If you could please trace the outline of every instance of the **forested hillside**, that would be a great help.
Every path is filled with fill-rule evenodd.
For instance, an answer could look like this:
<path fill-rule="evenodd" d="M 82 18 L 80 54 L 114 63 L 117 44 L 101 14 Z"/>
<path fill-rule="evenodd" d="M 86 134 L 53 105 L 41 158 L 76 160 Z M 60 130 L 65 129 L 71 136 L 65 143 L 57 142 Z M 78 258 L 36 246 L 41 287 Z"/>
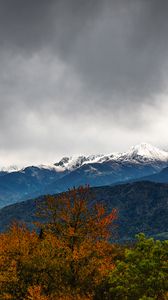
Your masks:
<path fill-rule="evenodd" d="M 123 300 L 166 300 L 168 295 L 168 241 L 155 241 L 151 238 L 146 240 L 144 233 L 137 236 L 138 241 L 132 244 L 121 245 L 111 241 L 115 239 L 116 222 L 119 217 L 117 208 L 109 210 L 103 203 L 99 202 L 91 201 L 89 187 L 79 187 L 81 188 L 71 190 L 55 197 L 51 196 L 47 196 L 44 201 L 39 203 L 38 210 L 38 215 L 43 218 L 43 222 L 37 222 L 36 224 L 38 231 L 29 231 L 24 224 L 13 224 L 11 228 L 7 232 L 0 234 L 0 299 L 5 300 L 9 299 L 14 300 Z"/>
<path fill-rule="evenodd" d="M 136 233 L 143 232 L 148 236 L 152 236 L 160 238 L 166 238 L 168 229 L 168 184 L 158 184 L 150 182 L 138 182 L 136 183 L 125 184 L 112 187 L 112 186 L 99 187 L 90 189 L 92 195 L 91 200 L 101 202 L 107 207 L 109 211 L 113 208 L 117 208 L 119 217 L 117 222 L 118 226 L 116 232 L 117 238 L 121 241 L 134 239 Z M 35 200 L 31 200 L 6 207 L 0 210 L 0 230 L 2 231 L 6 229 L 13 220 L 24 221 L 31 229 L 33 224 L 36 219 L 36 204 L 44 201 L 45 197 L 41 197 Z"/>

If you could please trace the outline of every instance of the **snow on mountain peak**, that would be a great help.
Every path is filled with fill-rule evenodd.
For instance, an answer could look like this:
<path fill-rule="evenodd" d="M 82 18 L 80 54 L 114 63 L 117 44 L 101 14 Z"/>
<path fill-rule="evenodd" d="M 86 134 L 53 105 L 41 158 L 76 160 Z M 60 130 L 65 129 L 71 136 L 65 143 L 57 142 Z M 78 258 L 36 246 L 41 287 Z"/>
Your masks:
<path fill-rule="evenodd" d="M 64 170 L 70 171 L 75 170 L 75 169 L 80 167 L 85 164 L 96 163 L 101 163 L 111 161 L 120 162 L 122 161 L 133 162 L 131 161 L 145 163 L 148 161 L 159 161 L 168 162 L 168 152 L 159 149 L 147 143 L 142 143 L 140 144 L 135 146 L 131 148 L 128 152 L 118 153 L 112 153 L 107 155 L 99 154 L 101 155 L 79 156 L 63 157 L 60 161 L 54 164 L 55 167 L 57 171 L 66 171 Z"/>
<path fill-rule="evenodd" d="M 66 170 L 71 170 L 75 168 L 73 167 L 78 167 L 82 165 L 82 164 L 86 159 L 86 157 L 84 156 L 73 156 L 69 157 L 64 157 L 58 162 L 54 164 L 57 169 L 61 171 Z"/>
<path fill-rule="evenodd" d="M 83 155 L 79 156 L 64 157 L 58 162 L 54 164 L 55 167 L 58 171 L 71 170 L 75 169 L 83 165 L 83 164 L 87 164 L 96 162 L 104 155 L 98 155 L 82 156 Z"/>
<path fill-rule="evenodd" d="M 128 152 L 118 153 L 112 153 L 103 155 L 103 154 L 85 156 L 83 155 L 76 156 L 64 157 L 59 161 L 54 164 L 46 165 L 37 165 L 36 167 L 43 169 L 47 169 L 54 170 L 57 172 L 72 171 L 80 167 L 85 164 L 101 163 L 110 162 L 130 162 L 137 163 L 160 162 L 164 162 L 168 163 L 168 152 L 159 149 L 147 143 L 141 143 L 141 144 L 131 147 Z M 2 172 L 7 172 L 7 173 L 19 171 L 26 169 L 22 167 L 12 166 L 9 167 L 1 167 L 0 170 Z"/>
<path fill-rule="evenodd" d="M 12 166 L 6 167 L 0 167 L 0 171 L 3 172 L 5 172 L 10 173 L 19 171 L 21 168 L 17 167 L 19 166 L 13 165 Z"/>
<path fill-rule="evenodd" d="M 132 157 L 134 160 L 137 157 L 141 157 L 145 159 L 154 160 L 161 160 L 163 161 L 168 160 L 168 152 L 161 150 L 158 148 L 146 143 L 142 143 L 133 147 L 131 147 L 130 151 L 127 152 L 127 156 L 130 158 Z"/>

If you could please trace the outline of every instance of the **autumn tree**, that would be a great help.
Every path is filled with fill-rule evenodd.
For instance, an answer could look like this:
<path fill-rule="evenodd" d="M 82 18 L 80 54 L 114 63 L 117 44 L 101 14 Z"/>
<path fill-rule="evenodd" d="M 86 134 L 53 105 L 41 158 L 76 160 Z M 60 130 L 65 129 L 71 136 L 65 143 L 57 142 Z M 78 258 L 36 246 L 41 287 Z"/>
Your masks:
<path fill-rule="evenodd" d="M 41 232 L 39 235 L 37 231 L 29 231 L 24 224 L 13 224 L 9 231 L 0 235 L 0 299 L 5 300 L 36 300 L 40 299 L 49 300 L 70 300 L 74 299 L 79 300 L 91 300 L 94 293 L 94 289 L 102 280 L 114 266 L 113 256 L 116 255 L 114 247 L 109 241 L 114 229 L 114 222 L 117 217 L 116 209 L 109 213 L 102 204 L 98 203 L 92 198 L 88 187 L 81 187 L 56 196 L 47 196 L 44 201 L 40 200 L 40 215 L 43 219 L 43 223 L 40 224 Z"/>
<path fill-rule="evenodd" d="M 31 276 L 30 275 L 33 269 L 29 270 L 29 274 L 26 275 L 27 269 L 27 265 L 30 264 L 30 254 L 32 254 L 37 247 L 38 241 L 38 237 L 36 233 L 28 231 L 24 225 L 20 226 L 18 224 L 14 223 L 8 232 L 0 235 L 0 299 L 16 299 L 18 300 L 23 298 L 27 290 L 27 286 L 31 283 Z"/>
<path fill-rule="evenodd" d="M 39 204 L 39 215 L 46 223 L 40 224 L 43 236 L 52 235 L 56 242 L 56 248 L 58 252 L 58 259 L 60 262 L 60 266 L 59 270 L 62 275 L 61 281 L 65 284 L 67 291 L 68 287 L 72 292 L 88 293 L 92 291 L 94 286 L 100 281 L 103 275 L 113 268 L 113 247 L 109 242 L 115 227 L 114 222 L 117 217 L 117 211 L 114 209 L 109 213 L 101 203 L 97 203 L 91 195 L 89 187 L 84 187 L 74 188 L 65 193 L 55 196 L 47 196 L 45 200 Z"/>

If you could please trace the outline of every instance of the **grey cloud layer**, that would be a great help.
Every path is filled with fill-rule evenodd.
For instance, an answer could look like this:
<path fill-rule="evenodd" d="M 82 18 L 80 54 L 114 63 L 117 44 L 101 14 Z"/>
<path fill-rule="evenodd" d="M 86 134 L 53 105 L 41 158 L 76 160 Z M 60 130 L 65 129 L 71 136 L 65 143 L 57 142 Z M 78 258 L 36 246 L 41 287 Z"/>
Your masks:
<path fill-rule="evenodd" d="M 133 98 L 135 102 L 138 95 L 146 98 L 164 87 L 163 84 L 164 67 L 167 66 L 168 28 L 168 2 L 165 0 L 160 1 L 156 0 L 122 0 L 117 1 L 83 0 L 14 0 L 0 0 L 0 27 L 1 47 L 18 51 L 23 55 L 30 55 L 43 49 L 47 51 L 51 51 L 53 55 L 57 55 L 68 64 L 73 66 L 75 70 L 90 89 L 105 94 L 109 91 L 111 102 L 115 93 L 120 94 L 126 93 L 128 99 Z M 118 101 L 123 97 L 119 97 Z"/>
<path fill-rule="evenodd" d="M 0 0 L 0 30 L 2 45 L 8 45 L 19 48 L 26 52 L 33 51 L 37 51 L 42 47 L 62 49 L 60 50 L 66 53 L 70 43 L 72 46 L 73 41 L 85 26 L 88 20 L 95 17 L 101 5 L 101 1 L 68 0 L 28 0 L 30 1 L 22 0 Z"/>
<path fill-rule="evenodd" d="M 0 146 L 3 153 L 10 150 L 14 158 L 24 153 L 28 149 L 32 160 L 33 155 L 40 148 L 44 149 L 42 158 L 50 152 L 50 147 L 45 145 L 53 143 L 53 152 L 57 150 L 58 155 L 75 152 L 94 152 L 94 148 L 101 152 L 114 146 L 116 142 L 109 140 L 109 134 L 117 137 L 117 133 L 127 137 L 127 144 L 138 142 L 137 134 L 140 139 L 154 120 L 149 119 L 145 111 L 150 113 L 154 104 L 158 110 L 158 100 L 161 101 L 161 95 L 168 92 L 166 90 L 168 59 L 168 1 L 148 0 L 9 0 L 0 0 Z M 153 133 L 146 135 L 149 140 L 154 140 Z M 121 143 L 118 138 L 117 144 L 120 151 Z M 82 135 L 80 143 L 74 142 Z M 67 150 L 65 140 L 71 145 Z M 84 138 L 88 139 L 88 143 L 84 143 Z M 49 136 L 51 131 L 53 136 Z"/>

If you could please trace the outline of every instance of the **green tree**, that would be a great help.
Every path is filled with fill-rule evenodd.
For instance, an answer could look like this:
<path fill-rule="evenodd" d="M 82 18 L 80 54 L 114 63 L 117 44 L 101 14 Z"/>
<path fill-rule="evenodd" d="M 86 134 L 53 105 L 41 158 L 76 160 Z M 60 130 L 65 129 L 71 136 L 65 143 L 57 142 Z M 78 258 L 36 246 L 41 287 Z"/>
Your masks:
<path fill-rule="evenodd" d="M 147 239 L 144 234 L 137 235 L 138 241 L 133 249 L 127 249 L 125 253 L 125 257 L 123 261 L 118 262 L 115 269 L 110 273 L 108 284 L 109 284 L 109 293 L 107 299 L 130 300 L 156 300 L 168 299 L 168 241 L 156 241 L 152 238 Z"/>

